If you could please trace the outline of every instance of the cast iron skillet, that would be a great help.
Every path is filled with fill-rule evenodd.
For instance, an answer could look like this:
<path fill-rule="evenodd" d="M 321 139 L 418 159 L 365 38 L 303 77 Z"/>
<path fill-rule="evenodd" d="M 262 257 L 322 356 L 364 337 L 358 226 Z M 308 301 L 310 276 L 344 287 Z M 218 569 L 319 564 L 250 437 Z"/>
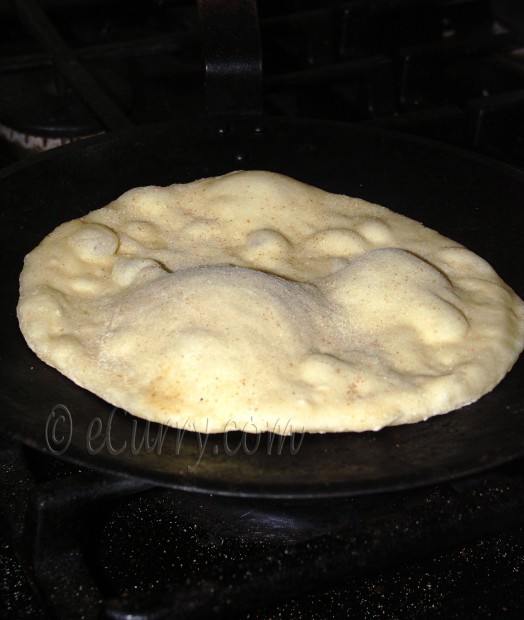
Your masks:
<path fill-rule="evenodd" d="M 520 199 L 524 192 L 524 175 L 514 169 L 434 143 L 372 129 L 320 122 L 239 118 L 233 121 L 188 121 L 132 129 L 58 150 L 6 169 L 0 177 L 3 259 L 1 309 L 2 430 L 29 445 L 98 470 L 139 477 L 161 485 L 198 492 L 265 497 L 308 498 L 355 495 L 404 489 L 439 482 L 486 469 L 524 455 L 524 424 L 523 359 L 496 389 L 471 406 L 421 423 L 390 428 L 375 433 L 310 435 L 280 442 L 269 434 L 247 435 L 240 432 L 209 436 L 202 459 L 198 456 L 207 437 L 169 429 L 158 452 L 137 444 L 146 434 L 152 443 L 161 429 L 117 410 L 111 417 L 112 407 L 45 365 L 28 349 L 18 329 L 15 311 L 18 293 L 18 278 L 24 255 L 57 225 L 107 203 L 129 188 L 141 185 L 185 182 L 238 169 L 264 169 L 280 172 L 331 191 L 357 196 L 386 205 L 461 242 L 488 260 L 517 293 L 524 296 L 524 274 L 521 268 L 521 235 L 524 227 Z"/>

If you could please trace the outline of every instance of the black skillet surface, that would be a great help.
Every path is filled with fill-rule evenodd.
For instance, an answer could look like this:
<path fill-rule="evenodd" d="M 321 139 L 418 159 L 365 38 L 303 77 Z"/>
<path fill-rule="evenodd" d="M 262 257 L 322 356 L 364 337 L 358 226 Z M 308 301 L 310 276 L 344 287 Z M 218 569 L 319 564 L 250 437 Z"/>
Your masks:
<path fill-rule="evenodd" d="M 524 274 L 520 264 L 524 218 L 520 201 L 524 191 L 524 175 L 508 167 L 440 145 L 377 130 L 318 122 L 244 119 L 227 124 L 209 121 L 176 123 L 133 129 L 52 152 L 4 170 L 0 177 L 1 200 L 2 272 L 1 321 L 2 429 L 28 444 L 93 468 L 120 474 L 135 475 L 162 485 L 195 491 L 248 496 L 301 498 L 354 495 L 411 488 L 477 472 L 524 455 L 524 393 L 522 386 L 524 364 L 522 359 L 498 387 L 475 404 L 422 423 L 389 428 L 376 433 L 295 436 L 295 442 L 266 434 L 248 435 L 240 432 L 206 436 L 169 429 L 159 445 L 161 427 L 146 423 L 118 410 L 111 416 L 112 407 L 40 362 L 25 344 L 16 324 L 17 285 L 24 255 L 58 224 L 104 205 L 129 188 L 140 185 L 184 182 L 237 169 L 265 169 L 280 172 L 331 191 L 345 193 L 378 202 L 420 221 L 482 254 L 520 295 L 524 295 Z M 138 445 L 145 437 L 154 448 Z"/>

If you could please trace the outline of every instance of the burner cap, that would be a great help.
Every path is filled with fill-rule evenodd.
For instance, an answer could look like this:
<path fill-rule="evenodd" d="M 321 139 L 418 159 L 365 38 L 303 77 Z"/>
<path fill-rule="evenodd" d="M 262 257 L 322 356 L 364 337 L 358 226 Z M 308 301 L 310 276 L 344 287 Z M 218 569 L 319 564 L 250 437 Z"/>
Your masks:
<path fill-rule="evenodd" d="M 21 149 L 22 154 L 31 154 L 49 150 L 81 139 L 90 137 L 101 134 L 102 132 L 84 136 L 72 137 L 54 137 L 31 135 L 23 132 L 17 131 L 10 127 L 0 124 L 0 137 L 4 139 L 18 149 Z"/>
<path fill-rule="evenodd" d="M 18 134 L 23 135 L 22 142 L 39 140 L 42 144 L 57 139 L 62 143 L 100 133 L 104 129 L 90 110 L 69 84 L 54 67 L 48 66 L 0 74 L 0 124 Z M 117 72 L 106 66 L 93 66 L 89 67 L 93 74 L 123 108 L 130 108 L 132 93 L 128 84 Z"/>

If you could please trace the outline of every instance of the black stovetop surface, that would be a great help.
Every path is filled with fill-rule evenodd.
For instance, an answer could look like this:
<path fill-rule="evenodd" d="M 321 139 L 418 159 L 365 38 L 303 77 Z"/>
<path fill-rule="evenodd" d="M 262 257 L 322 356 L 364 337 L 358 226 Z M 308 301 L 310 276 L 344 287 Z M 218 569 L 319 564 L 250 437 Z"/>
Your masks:
<path fill-rule="evenodd" d="M 251 500 L 185 494 L 79 468 L 0 437 L 0 613 L 10 618 L 315 618 L 518 617 L 524 607 L 524 462 L 518 461 L 479 476 L 410 492 L 327 501 L 317 504 Z M 344 1 L 259 2 L 264 63 L 264 109 L 268 115 L 316 118 L 372 124 L 436 139 L 485 154 L 524 168 L 524 39 L 514 3 L 477 0 L 352 0 Z M 0 2 L 0 124 L 20 134 L 72 139 L 129 124 L 138 125 L 205 113 L 204 70 L 194 1 L 145 1 L 42 0 L 38 2 Z M 19 147 L 4 142 L 0 144 L 1 166 L 23 156 Z M 92 78 L 102 92 L 86 93 Z M 83 66 L 74 76 L 63 65 Z"/>
<path fill-rule="evenodd" d="M 408 492 L 324 501 L 319 504 L 195 495 L 146 485 L 140 481 L 105 475 L 74 466 L 3 438 L 0 447 L 0 492 L 2 499 L 0 542 L 1 593 L 7 618 L 233 618 L 238 619 L 367 617 L 371 618 L 468 617 L 516 617 L 524 604 L 524 530 L 521 524 L 524 505 L 524 463 L 520 461 L 475 477 Z"/>

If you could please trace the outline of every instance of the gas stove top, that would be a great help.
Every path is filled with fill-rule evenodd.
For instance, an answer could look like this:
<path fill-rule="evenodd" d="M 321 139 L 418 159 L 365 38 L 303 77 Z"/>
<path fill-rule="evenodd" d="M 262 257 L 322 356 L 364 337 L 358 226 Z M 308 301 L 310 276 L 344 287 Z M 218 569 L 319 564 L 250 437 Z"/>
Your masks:
<path fill-rule="evenodd" d="M 117 477 L 73 465 L 0 436 L 0 597 L 7 618 L 229 618 L 233 619 L 320 618 L 517 617 L 524 607 L 524 462 L 520 459 L 483 474 L 410 491 L 308 502 L 193 494 L 150 485 L 133 477 Z M 0 166 L 5 166 L 47 148 L 131 126 L 233 112 L 293 118 L 302 117 L 377 126 L 437 140 L 489 156 L 512 166 L 524 168 L 524 32 L 515 3 L 478 0 L 437 0 L 259 1 L 260 46 L 252 24 L 246 24 L 250 49 L 243 48 L 244 78 L 234 81 L 235 63 L 221 66 L 216 36 L 210 33 L 203 48 L 200 33 L 215 22 L 203 6 L 201 27 L 196 1 L 145 0 L 134 3 L 115 0 L 23 0 L 0 4 L 0 127 Z M 213 70 L 217 72 L 237 97 L 213 97 Z M 241 94 L 246 72 L 253 75 L 248 95 Z M 258 78 L 257 53 L 263 52 L 263 82 Z M 223 25 L 234 41 L 236 29 Z"/>
<path fill-rule="evenodd" d="M 373 618 L 464 617 L 515 617 L 524 604 L 524 531 L 521 525 L 524 502 L 524 464 L 520 461 L 483 475 L 415 491 L 309 503 L 199 495 L 152 487 L 138 480 L 98 474 L 3 440 L 0 453 L 0 491 L 3 503 L 0 541 L 1 591 L 7 618 L 233 618 L 244 619 L 369 617 Z"/>
<path fill-rule="evenodd" d="M 262 49 L 264 71 L 260 107 L 271 116 L 298 117 L 372 124 L 439 140 L 487 154 L 505 162 L 523 166 L 522 128 L 524 56 L 524 27 L 513 2 L 479 0 L 415 0 L 271 1 L 259 2 L 260 46 L 252 44 L 240 59 L 248 65 L 242 76 L 257 69 L 252 57 Z M 34 148 L 43 148 L 53 140 L 68 141 L 133 124 L 138 125 L 201 115 L 206 112 L 204 86 L 205 69 L 197 4 L 191 0 L 145 0 L 131 4 L 122 0 L 23 0 L 0 3 L 4 32 L 0 45 L 0 123 L 5 129 L 3 135 L 23 147 L 32 135 L 40 139 Z M 208 66 L 228 50 L 207 43 L 208 83 L 212 81 Z M 221 67 L 211 66 L 223 76 L 239 70 L 240 63 L 228 60 Z M 209 29 L 218 38 L 227 33 L 226 25 L 214 29 L 212 21 Z M 207 20 L 217 18 L 201 9 Z"/>

